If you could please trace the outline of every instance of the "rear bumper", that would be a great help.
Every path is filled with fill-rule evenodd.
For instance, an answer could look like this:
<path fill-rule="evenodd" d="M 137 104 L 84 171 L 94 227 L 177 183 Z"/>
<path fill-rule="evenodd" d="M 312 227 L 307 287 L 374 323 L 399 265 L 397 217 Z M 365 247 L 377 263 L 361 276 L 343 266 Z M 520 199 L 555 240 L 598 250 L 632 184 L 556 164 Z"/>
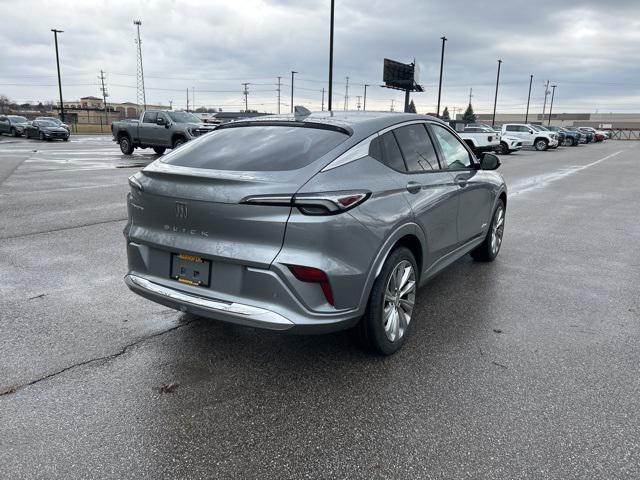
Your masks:
<path fill-rule="evenodd" d="M 147 278 L 137 272 L 129 272 L 124 278 L 126 285 L 135 293 L 147 299 L 179 311 L 186 312 L 202 317 L 250 327 L 304 334 L 321 334 L 343 330 L 355 326 L 360 316 L 356 311 L 342 312 L 331 315 L 322 315 L 290 309 L 284 306 L 265 302 L 258 299 L 231 298 L 227 296 L 223 299 L 209 290 L 198 287 L 190 287 L 171 280 L 159 279 L 153 276 Z M 266 279 L 262 282 L 262 289 L 271 290 L 269 283 Z"/>
<path fill-rule="evenodd" d="M 146 298 L 178 310 L 193 313 L 197 315 L 218 319 L 242 325 L 263 328 L 273 330 L 288 330 L 294 327 L 294 323 L 278 313 L 266 309 L 234 302 L 225 302 L 194 295 L 161 285 L 132 274 L 127 274 L 124 281 L 132 291 Z"/>

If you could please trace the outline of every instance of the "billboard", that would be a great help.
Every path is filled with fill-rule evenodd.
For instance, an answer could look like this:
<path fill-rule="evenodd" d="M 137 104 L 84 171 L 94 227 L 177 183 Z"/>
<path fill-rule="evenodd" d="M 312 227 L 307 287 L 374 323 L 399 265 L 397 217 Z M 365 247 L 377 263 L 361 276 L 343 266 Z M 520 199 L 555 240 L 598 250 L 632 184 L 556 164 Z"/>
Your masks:
<path fill-rule="evenodd" d="M 383 81 L 386 87 L 403 90 L 419 91 L 423 91 L 423 88 L 417 84 L 418 80 L 419 69 L 412 63 L 407 64 L 384 58 L 383 75 Z"/>

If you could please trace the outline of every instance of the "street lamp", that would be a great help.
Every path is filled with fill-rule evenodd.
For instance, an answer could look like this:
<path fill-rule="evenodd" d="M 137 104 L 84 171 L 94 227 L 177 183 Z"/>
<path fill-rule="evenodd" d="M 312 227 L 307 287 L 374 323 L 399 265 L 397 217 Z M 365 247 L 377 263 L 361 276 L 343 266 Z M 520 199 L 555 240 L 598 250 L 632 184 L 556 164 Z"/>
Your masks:
<path fill-rule="evenodd" d="M 367 91 L 367 87 L 371 85 L 365 83 L 364 88 L 363 106 L 363 111 L 366 111 L 366 101 Z"/>
<path fill-rule="evenodd" d="M 332 111 L 332 93 L 333 87 L 332 83 L 333 71 L 333 60 L 334 20 L 334 14 L 335 0 L 331 0 L 330 26 L 330 41 L 329 64 L 329 72 L 328 95 L 328 111 Z M 293 87 L 293 80 L 292 82 L 292 89 Z"/>
<path fill-rule="evenodd" d="M 532 73 L 530 76 L 530 81 L 528 97 L 526 113 L 525 118 L 525 122 L 523 123 L 527 124 L 528 122 L 528 116 L 530 103 L 530 99 L 532 86 L 532 81 L 534 76 Z"/>
<path fill-rule="evenodd" d="M 497 102 L 498 88 L 499 84 L 500 72 L 502 60 L 499 59 L 498 62 L 497 78 L 496 83 L 496 88 L 495 92 L 494 105 L 492 121 L 492 127 L 495 126 L 495 119 Z"/>
<path fill-rule="evenodd" d="M 552 96 L 550 106 L 549 117 L 548 121 L 548 125 L 552 124 L 551 123 L 551 119 L 553 104 L 555 92 L 557 85 L 552 85 Z"/>
<path fill-rule="evenodd" d="M 61 121 L 63 122 L 65 121 L 63 99 L 62 95 L 61 80 L 59 57 L 58 45 L 57 36 L 58 33 L 63 33 L 63 30 L 51 29 L 54 34 L 56 56 L 57 70 L 58 81 L 60 102 L 60 113 Z"/>
<path fill-rule="evenodd" d="M 295 112 L 294 111 L 294 103 L 293 105 L 294 99 L 294 75 L 299 72 L 295 71 L 291 71 L 291 113 Z"/>
<path fill-rule="evenodd" d="M 441 38 L 442 42 L 441 59 L 440 69 L 439 84 L 438 95 L 437 110 L 436 115 L 439 119 L 440 115 L 441 91 L 442 84 L 443 66 L 444 57 L 445 43 L 448 39 L 444 36 L 442 37 Z"/>

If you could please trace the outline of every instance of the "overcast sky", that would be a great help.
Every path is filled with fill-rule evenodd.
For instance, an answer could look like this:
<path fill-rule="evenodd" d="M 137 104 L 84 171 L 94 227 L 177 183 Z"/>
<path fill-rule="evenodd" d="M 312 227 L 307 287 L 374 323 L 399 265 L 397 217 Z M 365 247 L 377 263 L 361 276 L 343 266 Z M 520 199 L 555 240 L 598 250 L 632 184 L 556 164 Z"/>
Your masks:
<path fill-rule="evenodd" d="M 64 30 L 59 39 L 64 99 L 100 94 L 97 77 L 101 68 L 105 70 L 111 102 L 136 101 L 136 52 L 133 19 L 141 18 L 143 54 L 148 103 L 172 103 L 175 109 L 186 105 L 186 89 L 195 87 L 195 106 L 220 107 L 227 111 L 243 108 L 242 82 L 249 82 L 249 107 L 264 111 L 277 111 L 276 76 L 282 76 L 282 110 L 288 110 L 290 101 L 290 70 L 298 71 L 294 103 L 320 110 L 322 90 L 327 85 L 330 0 L 248 0 L 164 1 L 158 0 L 62 1 L 0 0 L 0 93 L 19 101 L 41 101 L 58 99 L 52 27 Z M 435 112 L 442 35 L 447 35 L 442 104 L 463 109 L 468 102 L 469 88 L 473 88 L 472 104 L 478 113 L 492 111 L 498 58 L 503 60 L 497 111 L 510 114 L 525 111 L 530 73 L 534 75 L 531 111 L 542 111 L 545 80 L 557 85 L 554 112 L 640 112 L 640 1 L 620 0 L 613 2 L 583 0 L 570 2 L 540 1 L 336 0 L 334 83 L 334 108 L 344 108 L 345 76 L 350 76 L 349 107 L 354 109 L 364 83 L 368 83 L 367 109 L 389 110 L 392 98 L 401 109 L 402 93 L 381 88 L 383 57 L 409 62 L 415 57 L 427 92 L 412 95 L 420 113 Z"/>

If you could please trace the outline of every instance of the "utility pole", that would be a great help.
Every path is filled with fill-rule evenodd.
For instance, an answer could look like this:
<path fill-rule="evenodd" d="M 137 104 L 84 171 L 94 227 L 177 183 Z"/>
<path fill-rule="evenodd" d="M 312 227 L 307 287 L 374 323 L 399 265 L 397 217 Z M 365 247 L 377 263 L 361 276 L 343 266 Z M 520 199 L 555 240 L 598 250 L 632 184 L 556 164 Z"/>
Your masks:
<path fill-rule="evenodd" d="M 437 110 L 436 115 L 439 119 L 440 115 L 441 92 L 442 83 L 443 69 L 444 54 L 445 48 L 445 43 L 447 39 L 444 35 L 443 37 L 441 37 L 442 43 L 441 58 L 440 71 L 439 84 L 438 95 Z"/>
<path fill-rule="evenodd" d="M 143 68 L 142 51 L 141 44 L 140 27 L 142 23 L 140 20 L 134 20 L 134 24 L 137 28 L 137 37 L 136 41 L 137 45 L 137 98 L 138 110 L 140 110 L 141 103 L 146 111 L 146 94 L 145 89 Z"/>
<path fill-rule="evenodd" d="M 195 93 L 195 87 L 192 87 L 192 110 L 196 110 Z"/>
<path fill-rule="evenodd" d="M 472 101 L 473 94 L 472 93 L 472 87 L 470 88 L 469 99 L 469 105 L 471 105 Z"/>
<path fill-rule="evenodd" d="M 293 71 L 291 71 L 291 113 L 295 112 L 294 111 L 294 75 L 299 72 Z"/>
<path fill-rule="evenodd" d="M 361 107 L 360 100 L 362 97 L 360 96 L 356 96 L 357 100 L 357 110 L 360 110 Z"/>
<path fill-rule="evenodd" d="M 548 94 L 550 93 L 548 87 L 549 89 L 549 81 L 548 79 L 545 85 L 545 94 L 543 107 L 542 118 L 543 123 L 544 121 L 544 120 L 546 109 L 546 103 Z"/>
<path fill-rule="evenodd" d="M 393 112 L 394 110 L 394 104 L 395 100 L 393 99 L 391 99 L 391 104 L 390 111 Z"/>
<path fill-rule="evenodd" d="M 500 71 L 502 60 L 498 59 L 498 67 L 496 85 L 493 114 L 492 121 L 492 128 L 495 124 L 496 108 L 497 104 L 498 88 L 499 85 Z"/>
<path fill-rule="evenodd" d="M 277 90 L 278 103 L 277 112 L 279 114 L 282 112 L 280 111 L 281 105 L 281 76 L 278 76 L 277 79 L 278 79 Z"/>
<path fill-rule="evenodd" d="M 366 105 L 367 91 L 367 87 L 371 85 L 368 84 L 365 84 L 364 87 L 363 105 L 363 111 L 366 111 Z"/>
<path fill-rule="evenodd" d="M 534 76 L 532 73 L 530 76 L 530 81 L 528 97 L 526 113 L 525 118 L 525 122 L 523 123 L 527 124 L 528 122 L 528 116 L 530 103 L 530 99 L 532 86 L 532 81 Z"/>
<path fill-rule="evenodd" d="M 557 85 L 552 85 L 552 93 L 550 107 L 548 122 L 548 125 L 552 124 L 551 123 L 551 118 L 553 105 L 555 92 Z"/>
<path fill-rule="evenodd" d="M 324 111 L 325 92 L 325 88 L 323 86 L 322 93 L 322 98 L 321 107 L 321 111 Z"/>
<path fill-rule="evenodd" d="M 346 80 L 345 94 L 344 101 L 344 110 L 348 110 L 348 104 L 349 98 L 348 94 L 349 86 L 349 78 L 347 75 Z"/>
<path fill-rule="evenodd" d="M 172 108 L 173 100 L 169 100 L 170 111 L 171 109 L 172 111 Z"/>
<path fill-rule="evenodd" d="M 58 33 L 63 33 L 63 30 L 51 29 L 54 34 L 55 46 L 56 56 L 57 70 L 59 91 L 60 103 L 60 115 L 62 123 L 65 119 L 64 114 L 63 95 L 62 97 L 61 79 L 59 57 L 58 45 L 57 36 Z"/>
<path fill-rule="evenodd" d="M 103 95 L 103 99 L 105 114 L 105 124 L 108 125 L 108 110 L 107 97 L 108 95 L 106 87 L 104 82 L 105 78 L 103 70 L 100 70 L 100 76 L 98 77 L 101 81 L 101 90 Z"/>
<path fill-rule="evenodd" d="M 186 107 L 186 111 L 189 112 L 189 90 L 187 87 L 186 92 L 186 102 L 187 100 Z"/>
<path fill-rule="evenodd" d="M 249 83 L 242 83 L 242 84 L 244 87 L 244 92 L 243 92 L 245 100 L 245 112 L 249 111 L 248 110 L 248 87 Z"/>
<path fill-rule="evenodd" d="M 330 25 L 330 39 L 329 46 L 330 50 L 329 55 L 329 72 L 328 95 L 328 110 L 331 111 L 332 109 L 332 101 L 333 87 L 332 83 L 333 71 L 333 56 L 334 34 L 334 18 L 335 0 L 331 0 Z"/>

